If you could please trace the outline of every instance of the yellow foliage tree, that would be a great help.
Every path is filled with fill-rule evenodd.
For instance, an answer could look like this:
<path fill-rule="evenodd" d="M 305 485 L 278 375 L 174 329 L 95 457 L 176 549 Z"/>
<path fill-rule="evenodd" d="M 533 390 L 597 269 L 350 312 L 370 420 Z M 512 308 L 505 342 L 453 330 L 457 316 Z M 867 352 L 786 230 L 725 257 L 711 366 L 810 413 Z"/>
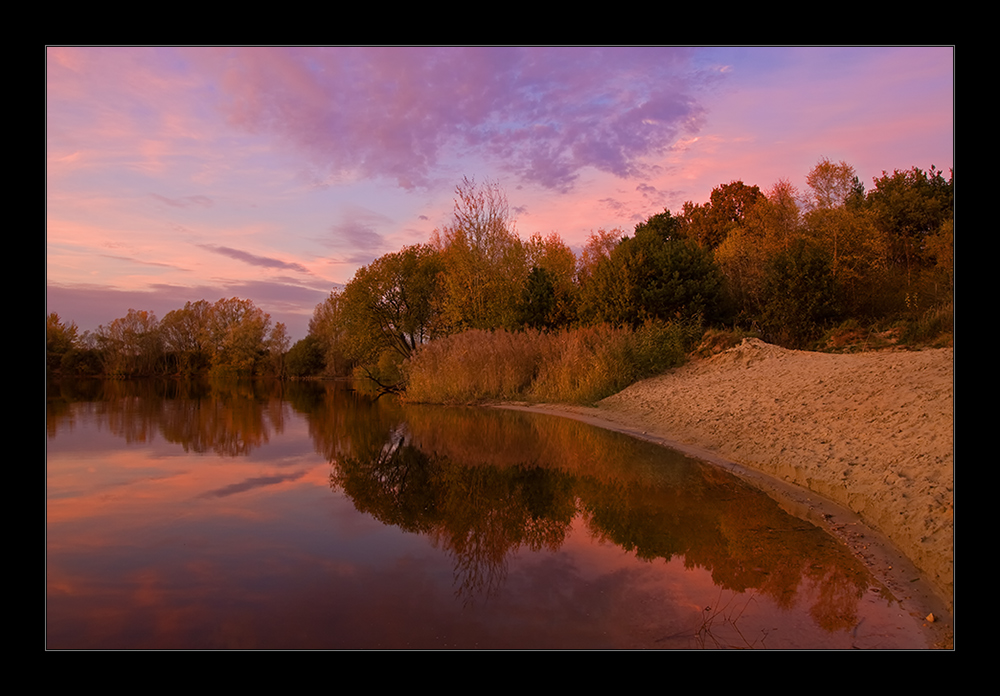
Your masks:
<path fill-rule="evenodd" d="M 788 251 L 794 241 L 802 235 L 802 219 L 798 204 L 798 191 L 786 180 L 779 180 L 765 195 L 758 199 L 746 213 L 743 225 L 732 228 L 715 251 L 715 258 L 725 275 L 730 293 L 738 308 L 746 314 L 756 314 L 765 303 L 764 290 L 767 264 L 779 253 Z"/>
<path fill-rule="evenodd" d="M 456 189 L 453 223 L 434 235 L 431 243 L 441 255 L 443 291 L 442 316 L 450 330 L 508 328 L 516 325 L 518 300 L 529 269 L 524 245 L 514 232 L 506 195 L 496 181 L 480 185 L 466 177 Z"/>

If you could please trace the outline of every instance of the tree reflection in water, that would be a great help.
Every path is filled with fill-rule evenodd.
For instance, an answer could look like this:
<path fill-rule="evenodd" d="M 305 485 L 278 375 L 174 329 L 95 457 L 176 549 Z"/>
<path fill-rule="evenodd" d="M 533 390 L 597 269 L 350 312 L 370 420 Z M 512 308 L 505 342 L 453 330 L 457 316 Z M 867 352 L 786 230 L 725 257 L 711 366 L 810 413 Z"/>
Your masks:
<path fill-rule="evenodd" d="M 566 419 L 510 411 L 394 405 L 380 409 L 379 427 L 339 430 L 360 435 L 337 443 L 335 450 L 351 454 L 332 457 L 331 486 L 349 496 L 359 510 L 401 529 L 428 535 L 453 557 L 457 594 L 465 600 L 495 595 L 503 586 L 510 557 L 520 549 L 555 551 L 563 544 L 578 514 L 596 539 L 615 544 L 647 561 L 682 557 L 685 567 L 708 569 L 718 587 L 738 593 L 753 592 L 770 597 L 781 608 L 791 607 L 803 590 L 814 599 L 810 612 L 817 623 L 831 631 L 851 627 L 857 622 L 856 603 L 875 580 L 846 550 L 823 531 L 784 512 L 773 500 L 724 471 L 665 448 Z"/>
<path fill-rule="evenodd" d="M 404 406 L 392 399 L 372 400 L 337 383 L 94 381 L 49 385 L 47 495 L 48 605 L 50 647 L 648 647 L 817 647 L 854 645 L 852 630 L 864 616 L 865 647 L 913 645 L 919 638 L 899 627 L 894 600 L 838 542 L 816 527 L 784 513 L 773 500 L 717 468 L 662 447 L 566 419 L 512 411 Z"/>

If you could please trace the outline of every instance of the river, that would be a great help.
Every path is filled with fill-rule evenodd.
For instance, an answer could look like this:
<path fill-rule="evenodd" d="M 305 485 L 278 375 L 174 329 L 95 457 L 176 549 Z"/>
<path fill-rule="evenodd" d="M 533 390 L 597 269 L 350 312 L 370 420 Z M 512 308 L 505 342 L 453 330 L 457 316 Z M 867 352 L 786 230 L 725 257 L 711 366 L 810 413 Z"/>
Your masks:
<path fill-rule="evenodd" d="M 557 416 L 491 409 L 406 406 L 389 397 L 374 400 L 342 383 L 94 381 L 49 384 L 47 415 L 46 641 L 49 649 L 902 649 L 929 647 L 917 620 L 838 541 L 808 522 L 787 514 L 769 497 L 717 467 L 654 444 Z"/>

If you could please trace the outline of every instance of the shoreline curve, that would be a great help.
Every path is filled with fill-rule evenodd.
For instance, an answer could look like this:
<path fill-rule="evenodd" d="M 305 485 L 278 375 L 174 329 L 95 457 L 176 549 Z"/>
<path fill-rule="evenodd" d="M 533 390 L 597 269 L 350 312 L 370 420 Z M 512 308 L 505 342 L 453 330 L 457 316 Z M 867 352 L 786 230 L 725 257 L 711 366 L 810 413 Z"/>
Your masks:
<path fill-rule="evenodd" d="M 565 416 L 662 444 L 724 468 L 758 486 L 790 511 L 824 528 L 843 541 L 902 598 L 907 596 L 914 611 L 927 611 L 950 624 L 953 607 L 954 458 L 953 349 L 834 354 L 790 350 L 746 338 L 739 346 L 636 383 L 590 407 L 556 404 L 507 403 L 494 406 Z"/>

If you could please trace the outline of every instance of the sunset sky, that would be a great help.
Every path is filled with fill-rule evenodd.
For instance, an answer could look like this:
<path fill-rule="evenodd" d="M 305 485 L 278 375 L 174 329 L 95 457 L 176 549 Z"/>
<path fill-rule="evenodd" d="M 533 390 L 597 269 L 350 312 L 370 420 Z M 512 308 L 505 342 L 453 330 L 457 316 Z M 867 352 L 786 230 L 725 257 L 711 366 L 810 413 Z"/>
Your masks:
<path fill-rule="evenodd" d="M 465 177 L 497 180 L 506 191 L 520 237 L 556 232 L 577 251 L 597 229 L 621 228 L 627 233 L 653 213 L 706 201 L 713 187 L 736 180 L 766 188 L 785 178 L 802 191 L 808 171 L 823 157 L 851 164 L 868 190 L 884 170 L 954 166 L 954 49 L 950 47 L 746 47 L 214 48 L 47 47 L 47 309 L 89 331 L 127 313 L 129 308 L 152 310 L 158 318 L 190 301 L 245 297 L 287 325 L 293 341 L 303 337 L 315 306 L 363 265 L 407 245 L 422 243 L 450 220 L 455 186 Z"/>

